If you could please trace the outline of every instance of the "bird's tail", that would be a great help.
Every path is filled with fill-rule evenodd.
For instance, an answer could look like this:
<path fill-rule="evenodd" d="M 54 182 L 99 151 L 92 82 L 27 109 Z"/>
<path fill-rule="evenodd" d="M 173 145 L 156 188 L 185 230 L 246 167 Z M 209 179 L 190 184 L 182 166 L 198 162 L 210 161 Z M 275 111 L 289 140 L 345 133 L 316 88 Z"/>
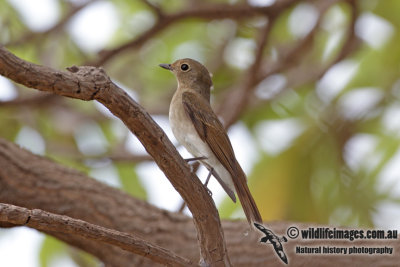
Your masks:
<path fill-rule="evenodd" d="M 251 226 L 254 227 L 254 222 L 256 222 L 262 224 L 262 218 L 255 202 L 253 198 L 247 185 L 246 175 L 245 174 L 241 168 L 239 164 L 237 164 L 238 168 L 236 177 L 234 177 L 233 176 L 235 189 L 240 201 L 245 214 L 248 221 Z"/>

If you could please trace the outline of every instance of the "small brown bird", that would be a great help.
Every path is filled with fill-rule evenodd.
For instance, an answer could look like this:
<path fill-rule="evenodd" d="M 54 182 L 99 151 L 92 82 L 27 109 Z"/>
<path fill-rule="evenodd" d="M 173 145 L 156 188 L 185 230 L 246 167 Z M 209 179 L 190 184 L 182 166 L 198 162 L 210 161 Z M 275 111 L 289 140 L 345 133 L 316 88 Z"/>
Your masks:
<path fill-rule="evenodd" d="M 186 58 L 175 61 L 173 64 L 160 64 L 160 66 L 173 72 L 177 79 L 178 87 L 171 101 L 169 113 L 169 119 L 173 133 L 178 141 L 195 157 L 200 158 L 200 160 L 215 177 L 232 200 L 236 203 L 236 198 L 234 192 L 236 191 L 248 221 L 252 226 L 254 222 L 262 223 L 262 219 L 255 202 L 247 186 L 246 175 L 237 161 L 231 144 L 227 134 L 223 126 L 213 111 L 210 105 L 210 92 L 212 85 L 211 76 L 207 69 L 200 63 L 192 59 Z"/>

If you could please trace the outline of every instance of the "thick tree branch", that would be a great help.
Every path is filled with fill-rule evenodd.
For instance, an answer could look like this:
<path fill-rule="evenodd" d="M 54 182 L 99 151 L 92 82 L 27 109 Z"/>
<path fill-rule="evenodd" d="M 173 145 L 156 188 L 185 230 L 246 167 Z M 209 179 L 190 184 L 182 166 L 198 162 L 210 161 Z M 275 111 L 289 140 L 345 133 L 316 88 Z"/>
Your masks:
<path fill-rule="evenodd" d="M 153 244 L 151 244 L 131 234 L 123 233 L 115 230 L 109 229 L 83 221 L 78 219 L 74 219 L 64 215 L 59 215 L 37 209 L 31 210 L 13 205 L 0 203 L 0 221 L 3 223 L 10 223 L 19 226 L 27 226 L 38 230 L 54 232 L 65 234 L 79 235 L 94 241 L 98 241 L 116 246 L 122 249 L 145 257 L 162 264 L 170 266 L 193 266 L 192 262 L 177 255 L 172 252 Z"/>
<path fill-rule="evenodd" d="M 24 62 L 14 57 L 5 50 L 0 47 L 0 74 L 7 75 L 16 81 L 37 89 L 84 100 L 97 100 L 103 103 L 129 127 L 139 138 L 179 192 L 188 203 L 193 214 L 198 233 L 197 237 L 190 218 L 182 215 L 163 211 L 134 199 L 119 191 L 105 186 L 80 174 L 33 155 L 1 140 L 0 145 L 0 201 L 15 204 L 32 209 L 37 208 L 63 214 L 127 233 L 133 233 L 143 239 L 166 248 L 195 262 L 198 260 L 196 241 L 200 243 L 202 257 L 206 263 L 225 265 L 229 263 L 217 213 L 209 197 L 205 196 L 196 176 L 189 173 L 186 165 L 172 147 L 162 131 L 153 122 L 146 112 L 112 83 L 102 70 L 88 67 L 70 67 L 70 73 L 58 71 Z M 353 243 L 321 240 L 305 241 L 291 240 L 284 246 L 292 266 L 352 266 L 395 266 L 399 261 L 400 245 L 398 241 L 387 240 L 381 241 L 360 240 Z M 112 50 L 104 52 L 95 65 L 103 64 L 122 52 L 142 46 L 145 42 L 174 23 L 189 18 L 195 18 L 208 20 L 225 18 L 240 19 L 255 16 L 270 16 L 278 13 L 295 0 L 279 1 L 272 7 L 264 8 L 245 6 L 207 6 L 196 9 L 190 9 L 174 14 L 164 14 L 157 6 L 149 5 L 158 16 L 158 22 L 148 31 L 134 40 Z M 272 249 L 258 244 L 259 236 L 252 232 L 246 233 L 248 226 L 242 222 L 223 222 L 230 258 L 235 266 L 258 266 L 263 265 L 281 266 Z M 97 256 L 108 266 L 154 266 L 154 263 L 121 250 L 121 244 L 109 242 L 112 246 L 90 240 L 90 236 L 81 236 L 63 232 L 49 228 L 41 230 Z M 261 32 L 256 60 L 251 73 L 253 81 L 246 84 L 244 93 L 247 97 L 260 80 L 271 74 L 286 70 L 296 65 L 309 50 L 315 29 L 304 39 L 285 55 L 285 59 L 268 69 L 262 69 L 262 54 L 268 35 L 268 27 L 265 32 Z M 300 255 L 295 253 L 295 245 L 320 246 L 392 246 L 397 254 L 371 257 L 364 255 L 329 256 L 321 255 Z M 293 76 L 288 82 L 294 84 L 319 77 L 332 65 L 350 54 L 358 44 L 353 27 L 356 16 L 356 8 L 353 0 L 351 0 L 353 19 L 346 42 L 337 58 L 326 66 L 299 78 Z M 285 234 L 288 227 L 294 224 L 281 222 L 268 224 L 277 234 Z M 13 224 L 3 222 L 0 226 L 10 228 Z M 231 122 L 235 121 L 241 114 L 237 113 Z M 0 218 L 4 214 L 0 208 Z M 247 104 L 238 111 L 243 111 Z M 332 0 L 326 4 L 338 1 Z M 310 225 L 302 225 L 306 228 Z"/>
<path fill-rule="evenodd" d="M 192 213 L 195 225 L 198 232 L 201 259 L 208 265 L 223 266 L 230 265 L 227 253 L 218 213 L 212 199 L 196 175 L 191 172 L 189 167 L 179 154 L 176 149 L 159 126 L 153 120 L 148 113 L 125 92 L 113 83 L 110 80 L 103 70 L 92 67 L 71 67 L 68 72 L 57 71 L 47 67 L 34 64 L 25 61 L 8 52 L 4 47 L 0 47 L 0 74 L 20 84 L 36 89 L 83 100 L 96 100 L 100 102 L 124 122 L 127 127 L 135 134 L 187 204 L 189 209 Z"/>
<path fill-rule="evenodd" d="M 198 261 L 197 239 L 191 218 L 178 213 L 161 210 L 145 202 L 131 197 L 119 190 L 107 186 L 76 171 L 59 165 L 47 159 L 32 154 L 7 141 L 0 138 L 0 202 L 7 203 L 32 209 L 39 209 L 64 215 L 125 233 L 131 233 L 147 241 L 165 248 L 194 262 Z M 340 241 L 332 240 L 311 240 L 291 239 L 283 245 L 291 266 L 396 266 L 400 259 L 400 243 L 396 240 L 374 240 L 362 239 L 351 242 L 344 240 Z M 275 254 L 271 245 L 264 245 L 260 243 L 260 233 L 253 231 L 248 232 L 248 222 L 240 221 L 224 221 L 223 225 L 230 257 L 234 266 L 256 267 L 261 266 L 283 266 Z M 72 245 L 82 249 L 98 257 L 107 266 L 155 266 L 155 262 L 147 260 L 114 246 L 92 241 L 79 235 L 67 234 L 51 231 L 43 231 Z M 376 247 L 390 247 L 394 249 L 395 254 L 369 256 L 364 254 L 342 255 L 308 255 L 296 254 L 295 250 L 296 246 L 316 247 L 321 246 L 351 247 L 355 246 Z M 285 235 L 288 228 L 292 226 L 296 226 L 301 229 L 306 229 L 313 225 L 291 222 L 269 222 L 266 226 L 279 235 Z"/>

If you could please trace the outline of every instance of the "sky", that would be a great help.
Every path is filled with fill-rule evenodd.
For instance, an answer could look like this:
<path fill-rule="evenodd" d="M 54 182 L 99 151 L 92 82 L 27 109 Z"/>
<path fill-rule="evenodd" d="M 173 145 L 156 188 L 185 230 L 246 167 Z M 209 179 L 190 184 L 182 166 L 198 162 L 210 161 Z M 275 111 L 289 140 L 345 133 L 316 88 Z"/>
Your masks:
<path fill-rule="evenodd" d="M 286 149 L 303 131 L 302 124 L 294 118 L 284 120 L 272 120 L 261 122 L 256 128 L 256 141 L 262 144 L 259 148 L 244 125 L 238 123 L 230 128 L 229 135 L 239 161 L 246 173 L 250 172 L 261 150 L 275 156 Z M 99 1 L 86 8 L 73 18 L 67 29 L 76 43 L 86 52 L 96 52 L 107 43 L 118 26 L 118 14 L 110 2 Z M 39 266 L 38 253 L 44 235 L 32 229 L 22 227 L 11 229 L 0 229 L 0 258 L 4 266 L 13 267 L 27 266 L 32 267 Z M 182 201 L 180 197 L 154 163 L 143 163 L 137 167 L 138 174 L 149 195 L 149 202 L 162 208 L 175 211 Z M 44 31 L 56 23 L 60 18 L 60 10 L 57 1 L 51 0 L 9 0 L 18 10 L 22 18 L 33 31 Z M 358 64 L 349 60 L 344 60 L 333 67 L 324 75 L 317 86 L 317 96 L 327 103 L 336 97 L 350 80 L 357 70 Z M 390 23 L 370 13 L 364 13 L 356 23 L 357 35 L 372 47 L 379 48 L 388 40 L 395 30 Z M 377 142 L 372 135 L 361 134 L 354 137 L 347 145 L 345 157 L 352 168 L 359 168 L 361 164 L 373 164 L 378 160 L 370 156 Z M 359 88 L 340 102 L 346 116 L 358 116 L 373 106 L 380 97 L 379 88 Z M 101 153 L 105 146 L 105 138 L 97 125 L 88 125 L 75 132 L 78 148 L 84 153 Z M 227 48 L 226 62 L 240 68 L 245 68 L 251 63 L 253 43 L 248 39 L 239 38 Z M 312 27 L 316 20 L 316 11 L 309 5 L 305 4 L 298 7 L 289 26 L 295 35 L 304 36 Z M 33 129 L 25 126 L 19 133 L 16 139 L 17 143 L 40 155 L 44 154 L 45 143 L 41 135 Z M 274 74 L 260 84 L 255 93 L 260 97 L 267 99 L 272 97 L 284 88 L 286 82 L 284 77 Z M 376 220 L 377 227 L 389 228 L 394 225 L 400 225 L 399 207 L 383 203 Z M 394 184 L 400 172 L 400 150 L 385 169 L 382 175 L 382 188 Z M 105 165 L 89 174 L 94 177 L 113 186 L 119 186 L 116 170 L 111 165 Z M 389 131 L 400 132 L 400 124 L 392 118 L 399 118 L 400 106 L 394 106 L 389 109 L 384 123 Z M 4 101 L 14 99 L 17 95 L 9 81 L 0 76 L 0 100 Z M 167 116 L 154 116 L 155 120 L 164 130 L 173 143 L 178 145 L 170 129 Z M 217 206 L 226 195 L 213 178 L 209 185 Z M 132 135 L 127 139 L 126 148 L 133 153 L 146 153 L 137 139 Z M 196 43 L 188 43 L 177 48 L 173 55 L 177 58 L 193 53 Z M 50 266 L 72 267 L 77 266 L 70 260 L 64 257 L 61 261 L 53 262 Z M 134 18 L 150 25 L 152 21 L 151 17 L 142 14 Z M 342 14 L 333 12 L 333 22 L 341 23 Z M 338 39 L 333 35 L 328 51 L 334 47 Z M 190 157 L 189 153 L 179 146 L 179 152 L 185 157 Z M 203 168 L 199 175 L 203 180 L 208 174 Z M 355 98 L 364 105 L 351 105 Z M 100 112 L 108 113 L 100 105 L 96 105 Z M 400 197 L 400 187 L 398 182 L 395 188 Z M 259 5 L 263 1 L 251 0 L 253 4 Z M 195 57 L 201 59 L 201 53 L 197 51 Z M 116 131 L 122 126 L 116 122 Z M 137 97 L 131 89 L 132 98 Z M 292 91 L 292 97 L 296 98 L 296 93 Z M 268 1 L 264 4 L 271 4 L 275 1 Z M 299 23 L 299 17 L 306 18 Z M 333 23 L 324 27 L 334 27 Z M 99 150 L 93 152 L 93 147 Z M 101 20 L 95 19 L 100 16 Z"/>

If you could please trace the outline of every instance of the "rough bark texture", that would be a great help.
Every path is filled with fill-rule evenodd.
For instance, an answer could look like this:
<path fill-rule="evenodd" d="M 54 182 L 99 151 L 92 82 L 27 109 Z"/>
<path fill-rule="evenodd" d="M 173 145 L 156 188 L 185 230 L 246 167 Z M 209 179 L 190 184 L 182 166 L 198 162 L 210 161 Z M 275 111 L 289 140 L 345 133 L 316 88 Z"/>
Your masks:
<path fill-rule="evenodd" d="M 194 262 L 198 261 L 198 250 L 196 232 L 191 219 L 184 215 L 159 209 L 143 201 L 133 198 L 119 190 L 109 187 L 74 170 L 59 165 L 47 159 L 32 154 L 0 138 L 0 202 L 7 203 L 31 209 L 39 209 L 54 213 L 68 216 L 101 226 L 132 234 L 142 239 L 167 249 Z M 400 259 L 400 240 L 372 240 L 342 241 L 289 239 L 288 243 L 283 243 L 284 249 L 289 259 L 289 266 L 396 266 Z M 285 266 L 275 254 L 271 245 L 259 243 L 260 233 L 248 230 L 248 224 L 244 221 L 223 221 L 223 225 L 227 246 L 232 264 L 236 266 Z M 125 251 L 117 247 L 88 240 L 78 234 L 55 232 L 53 228 L 42 231 L 93 254 L 109 266 L 155 266 L 154 262 L 137 255 Z M 295 254 L 295 247 L 299 245 L 313 247 L 322 246 L 351 247 L 355 246 L 376 247 L 394 247 L 394 255 L 307 255 Z M 287 229 L 291 226 L 296 226 L 301 229 L 307 229 L 310 225 L 291 222 L 272 222 L 264 224 L 278 235 L 286 235 Z"/>
<path fill-rule="evenodd" d="M 96 100 L 100 102 L 125 123 L 128 128 L 135 134 L 184 200 L 193 215 L 193 220 L 197 231 L 198 243 L 200 250 L 200 260 L 207 265 L 220 266 L 229 266 L 230 262 L 227 253 L 218 213 L 212 200 L 207 191 L 195 174 L 191 172 L 189 167 L 162 130 L 154 121 L 147 112 L 124 91 L 113 83 L 101 68 L 89 67 L 68 67 L 69 72 L 61 72 L 48 67 L 38 65 L 22 60 L 0 46 L 0 74 L 16 82 L 32 88 L 82 100 Z"/>
<path fill-rule="evenodd" d="M 43 231 L 49 231 L 67 234 L 79 235 L 90 240 L 98 241 L 104 243 L 116 246 L 124 250 L 132 252 L 150 259 L 156 262 L 171 266 L 189 266 L 194 264 L 188 260 L 184 259 L 165 249 L 147 242 L 131 234 L 124 233 L 96 225 L 80 220 L 71 218 L 67 216 L 55 214 L 37 209 L 32 210 L 8 204 L 0 203 L 0 221 L 10 223 L 21 226 L 26 226 Z"/>

